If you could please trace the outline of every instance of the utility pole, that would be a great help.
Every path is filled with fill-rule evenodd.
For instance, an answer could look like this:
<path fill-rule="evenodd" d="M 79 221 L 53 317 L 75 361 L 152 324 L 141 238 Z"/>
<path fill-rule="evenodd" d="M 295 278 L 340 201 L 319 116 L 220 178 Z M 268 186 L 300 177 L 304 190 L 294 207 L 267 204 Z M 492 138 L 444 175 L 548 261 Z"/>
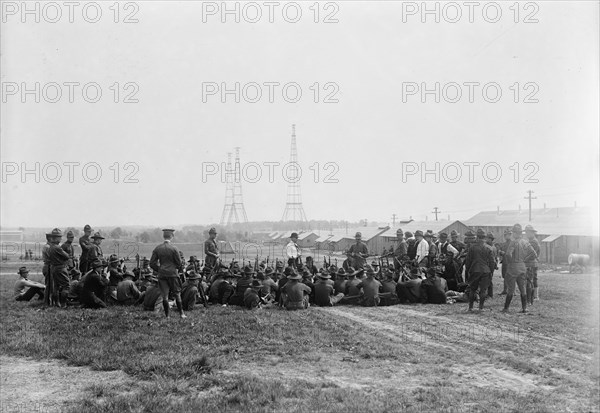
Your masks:
<path fill-rule="evenodd" d="M 393 223 L 393 227 L 395 227 L 396 215 L 397 214 L 393 214 L 392 217 Z"/>
<path fill-rule="evenodd" d="M 529 222 L 531 222 L 532 218 L 531 213 L 532 209 L 531 206 L 531 202 L 533 199 L 537 199 L 536 197 L 532 197 L 532 194 L 535 192 L 531 190 L 527 190 L 528 196 L 523 199 L 527 199 L 529 203 Z"/>
<path fill-rule="evenodd" d="M 438 221 L 438 214 L 442 212 L 437 208 L 439 207 L 434 207 L 434 211 L 431 212 L 435 214 L 435 220 Z"/>

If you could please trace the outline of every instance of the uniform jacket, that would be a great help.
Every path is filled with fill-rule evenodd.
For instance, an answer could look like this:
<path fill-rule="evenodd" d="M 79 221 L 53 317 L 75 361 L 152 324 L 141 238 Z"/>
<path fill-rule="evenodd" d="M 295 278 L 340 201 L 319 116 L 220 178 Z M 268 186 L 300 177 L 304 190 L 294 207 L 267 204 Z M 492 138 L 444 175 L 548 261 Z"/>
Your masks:
<path fill-rule="evenodd" d="M 182 263 L 178 248 L 172 245 L 170 241 L 164 240 L 166 241 L 159 245 L 153 250 L 150 262 L 150 267 L 154 270 L 158 272 L 158 278 L 167 278 L 178 277 L 178 271 L 182 264 Z"/>

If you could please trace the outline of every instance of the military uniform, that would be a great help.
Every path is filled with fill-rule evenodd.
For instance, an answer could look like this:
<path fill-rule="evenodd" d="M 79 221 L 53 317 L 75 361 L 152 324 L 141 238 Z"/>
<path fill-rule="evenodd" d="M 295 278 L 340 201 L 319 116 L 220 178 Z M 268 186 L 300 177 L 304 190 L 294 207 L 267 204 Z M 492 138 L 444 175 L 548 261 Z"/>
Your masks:
<path fill-rule="evenodd" d="M 508 263 L 507 274 L 507 293 L 504 310 L 502 311 L 508 311 L 515 289 L 515 283 L 517 284 L 521 296 L 522 312 L 526 312 L 527 301 L 526 288 L 526 276 L 527 270 L 525 262 L 537 256 L 536 252 L 528 241 L 522 238 L 522 227 L 518 224 L 514 224 L 512 232 L 515 239 L 509 243 L 505 257 Z"/>
<path fill-rule="evenodd" d="M 44 277 L 45 284 L 44 297 L 44 304 L 47 306 L 51 306 L 53 299 L 53 285 L 54 285 L 50 268 L 50 261 L 48 253 L 51 245 L 49 241 L 43 246 L 41 254 L 43 261 L 42 273 Z M 49 235 L 47 233 L 47 238 Z"/>
<path fill-rule="evenodd" d="M 62 249 L 66 252 L 69 257 L 69 259 L 67 263 L 67 266 L 69 270 L 73 268 L 74 268 L 74 258 L 75 260 L 74 253 L 74 248 L 71 241 L 65 241 L 61 246 Z"/>
<path fill-rule="evenodd" d="M 219 254 L 219 249 L 216 241 L 211 237 L 204 242 L 205 266 L 212 270 L 216 265 Z M 209 231 L 209 235 L 215 234 L 215 237 L 217 233 L 215 228 L 211 228 Z"/>
<path fill-rule="evenodd" d="M 182 266 L 182 261 L 179 249 L 172 244 L 171 241 L 174 230 L 170 229 L 163 229 L 163 235 L 166 241 L 154 248 L 150 261 L 150 267 L 158 273 L 158 282 L 162 295 L 164 312 L 167 317 L 169 316 L 169 308 L 168 297 L 170 292 L 174 293 L 179 313 L 183 319 L 185 317 L 182 306 L 180 293 L 182 285 L 179 275 L 179 270 Z"/>
<path fill-rule="evenodd" d="M 358 269 L 363 269 L 366 263 L 366 258 L 368 255 L 368 248 L 366 244 L 360 240 L 360 236 L 361 237 L 360 233 L 356 233 L 358 238 L 356 243 L 350 246 L 348 252 L 348 256 L 351 260 L 351 264 L 353 268 Z"/>
<path fill-rule="evenodd" d="M 84 234 L 83 236 L 79 238 L 79 244 L 81 248 L 80 265 L 80 270 L 83 275 L 89 270 L 88 252 L 92 245 L 92 240 L 88 234 Z M 84 230 L 88 229 L 91 230 L 87 225 Z"/>
<path fill-rule="evenodd" d="M 70 258 L 68 255 L 57 242 L 51 244 L 48 253 L 53 284 L 53 295 L 60 306 L 66 307 L 67 296 L 70 284 L 69 274 L 67 266 Z M 62 235 L 60 230 L 54 229 L 52 233 L 54 237 L 61 237 Z"/>
<path fill-rule="evenodd" d="M 479 308 L 483 309 L 484 304 L 488 289 L 491 276 L 491 272 L 495 266 L 495 262 L 493 257 L 493 253 L 490 247 L 484 242 L 485 234 L 482 230 L 477 230 L 477 237 L 478 239 L 476 243 L 470 245 L 466 257 L 466 272 L 468 276 L 470 290 L 469 303 L 469 310 L 471 310 L 476 297 L 477 290 L 479 290 Z"/>
<path fill-rule="evenodd" d="M 531 255 L 525 263 L 527 270 L 527 294 L 528 302 L 531 306 L 535 297 L 537 300 L 538 284 L 538 258 L 540 255 L 541 249 L 540 244 L 534 234 L 538 232 L 530 225 L 526 225 L 525 230 L 527 235 L 527 239 L 536 254 L 535 256 Z"/>
<path fill-rule="evenodd" d="M 102 270 L 103 265 L 99 259 L 88 264 L 93 267 L 92 271 L 85 275 L 81 282 L 82 283 L 79 300 L 84 308 L 106 308 L 105 297 L 108 280 Z"/>
<path fill-rule="evenodd" d="M 364 280 L 360 280 L 356 287 L 357 289 L 362 290 L 362 296 L 360 300 L 360 304 L 367 307 L 378 306 L 380 301 L 379 293 L 381 292 L 382 288 L 382 284 L 378 280 L 374 278 L 375 272 L 371 266 L 367 266 L 367 269 L 366 269 L 368 277 Z"/>

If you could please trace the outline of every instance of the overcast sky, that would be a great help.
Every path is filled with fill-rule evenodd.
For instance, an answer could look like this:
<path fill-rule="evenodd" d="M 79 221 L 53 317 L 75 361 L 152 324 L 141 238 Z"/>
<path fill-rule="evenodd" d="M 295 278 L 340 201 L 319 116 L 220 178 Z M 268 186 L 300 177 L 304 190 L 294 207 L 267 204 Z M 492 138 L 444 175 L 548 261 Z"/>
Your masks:
<path fill-rule="evenodd" d="M 263 18 L 252 24 L 257 9 L 240 3 L 240 22 L 220 13 L 221 2 L 150 2 L 120 9 L 117 24 L 109 3 L 101 3 L 102 15 L 98 23 L 87 23 L 78 7 L 70 24 L 66 6 L 62 6 L 62 18 L 55 24 L 56 9 L 40 9 L 40 22 L 20 13 L 21 2 L 9 2 L 18 10 L 3 5 L 1 82 L 2 226 L 41 226 L 206 224 L 220 221 L 226 189 L 219 175 L 203 176 L 203 168 L 226 161 L 226 154 L 239 146 L 242 166 L 254 162 L 262 166 L 262 176 L 254 183 L 255 169 L 246 167 L 247 177 L 241 184 L 248 220 L 280 220 L 285 206 L 287 182 L 282 178 L 282 166 L 289 161 L 291 125 L 296 124 L 303 204 L 308 219 L 326 219 L 391 221 L 391 216 L 433 219 L 433 207 L 440 207 L 442 218 L 465 219 L 482 210 L 527 208 L 526 190 L 534 190 L 533 207 L 587 205 L 597 208 L 599 151 L 598 108 L 599 41 L 598 2 L 588 1 L 520 3 L 518 17 L 510 2 L 501 3 L 502 16 L 493 24 L 496 9 L 477 7 L 469 23 L 469 9 L 460 2 L 462 19 L 452 24 L 457 9 L 440 6 L 440 22 L 416 9 L 421 3 L 383 1 L 320 3 L 318 17 L 311 2 L 299 4 L 303 15 L 293 24 L 296 9 L 282 1 L 274 8 L 273 23 L 269 22 L 269 8 L 259 1 Z M 82 84 L 96 82 L 103 94 L 95 104 L 82 97 Z M 281 86 L 295 82 L 303 94 L 296 104 L 285 100 Z M 233 95 L 209 94 L 215 84 L 233 89 L 237 81 L 242 86 L 239 104 Z M 434 89 L 440 83 L 440 102 L 413 87 Z M 420 176 L 422 166 L 434 170 L 437 161 L 441 173 L 438 183 L 434 174 Z M 23 85 L 31 90 L 40 82 L 40 103 L 33 94 L 21 95 Z M 21 176 L 23 166 L 33 170 L 40 163 L 40 183 L 34 173 Z M 269 183 L 268 162 L 276 162 L 274 181 Z M 66 82 L 78 82 L 71 103 Z M 261 85 L 262 98 L 254 104 L 256 89 L 251 82 Z M 270 103 L 268 82 L 278 82 Z M 470 103 L 468 82 L 478 82 Z M 58 83 L 63 96 L 54 104 L 57 89 L 50 82 Z M 296 89 L 289 86 L 285 98 L 293 101 Z M 475 162 L 473 182 L 469 182 L 469 162 Z M 75 163 L 73 182 L 69 182 L 69 163 Z M 56 164 L 61 165 L 62 177 L 55 183 Z M 95 90 L 88 87 L 86 98 L 93 101 Z M 93 182 L 97 168 L 103 173 L 98 182 Z M 88 8 L 86 18 L 93 19 L 95 10 Z M 456 177 L 456 164 L 461 167 L 462 177 Z M 125 24 L 126 16 L 139 22 Z M 503 95 L 493 104 L 498 89 Z M 487 176 L 481 170 L 488 163 Z"/>

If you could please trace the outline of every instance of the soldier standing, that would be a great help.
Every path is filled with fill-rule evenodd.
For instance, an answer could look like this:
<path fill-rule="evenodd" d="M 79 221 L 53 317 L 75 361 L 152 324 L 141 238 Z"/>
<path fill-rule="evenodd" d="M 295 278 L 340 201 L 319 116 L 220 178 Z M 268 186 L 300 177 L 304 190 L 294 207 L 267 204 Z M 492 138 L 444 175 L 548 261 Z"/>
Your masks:
<path fill-rule="evenodd" d="M 448 234 L 444 232 L 439 234 L 440 241 L 439 239 L 438 246 L 441 260 L 443 260 L 444 270 L 442 276 L 447 282 L 450 290 L 457 290 L 458 278 L 456 273 L 457 269 L 455 264 L 455 260 L 458 256 L 459 252 L 448 240 Z"/>
<path fill-rule="evenodd" d="M 495 266 L 495 262 L 491 248 L 484 242 L 486 235 L 482 229 L 477 229 L 477 241 L 469 247 L 466 258 L 466 272 L 469 276 L 468 279 L 470 290 L 468 311 L 472 311 L 477 291 L 479 288 L 479 309 L 483 310 L 485 299 L 486 298 L 492 271 Z"/>
<path fill-rule="evenodd" d="M 50 261 L 48 253 L 51 245 L 52 235 L 51 233 L 46 233 L 46 243 L 43 247 L 41 252 L 43 261 L 42 274 L 43 272 L 45 282 L 44 299 L 44 304 L 49 307 L 52 303 L 53 293 L 53 284 L 51 270 Z"/>
<path fill-rule="evenodd" d="M 209 239 L 206 240 L 204 244 L 205 264 L 212 271 L 215 267 L 217 262 L 220 255 L 218 245 L 216 241 L 217 232 L 215 228 L 211 228 L 209 231 Z"/>
<path fill-rule="evenodd" d="M 537 256 L 535 251 L 528 241 L 522 238 L 522 228 L 520 224 L 515 224 L 512 229 L 513 241 L 509 244 L 504 258 L 507 259 L 508 265 L 506 276 L 507 278 L 507 294 L 503 311 L 507 313 L 515 291 L 515 283 L 517 284 L 521 297 L 522 313 L 527 312 L 526 277 L 526 267 L 525 262 Z"/>
<path fill-rule="evenodd" d="M 63 250 L 59 244 L 62 237 L 62 233 L 60 229 L 54 228 L 51 233 L 52 241 L 48 253 L 54 289 L 53 295 L 59 306 L 66 308 L 67 297 L 70 285 L 69 274 L 67 267 L 70 258 L 68 254 Z"/>
<path fill-rule="evenodd" d="M 150 267 L 154 270 L 158 272 L 158 281 L 161 292 L 165 316 L 169 318 L 169 304 L 168 297 L 170 291 L 174 294 L 177 307 L 181 318 L 187 318 L 183 311 L 181 296 L 180 296 L 182 285 L 178 273 L 179 269 L 182 265 L 181 259 L 178 248 L 171 244 L 175 230 L 171 229 L 163 229 L 163 234 L 164 242 L 156 247 L 153 251 L 150 261 Z"/>
<path fill-rule="evenodd" d="M 486 242 L 488 246 L 492 249 L 494 260 L 494 266 L 491 270 L 490 282 L 488 289 L 487 294 L 489 298 L 493 298 L 493 277 L 494 271 L 498 268 L 497 263 L 498 265 L 498 250 L 493 242 L 495 238 L 491 232 L 488 232 L 486 236 Z"/>
<path fill-rule="evenodd" d="M 537 240 L 536 235 L 537 231 L 530 225 L 526 225 L 525 230 L 527 239 L 536 253 L 536 256 L 531 258 L 525 262 L 527 269 L 527 295 L 529 304 L 533 306 L 533 301 L 539 299 L 538 292 L 538 259 L 541 250 L 539 241 Z M 528 290 L 532 289 L 532 291 Z"/>
<path fill-rule="evenodd" d="M 396 233 L 396 236 L 398 244 L 393 254 L 396 262 L 401 263 L 406 257 L 408 253 L 408 245 L 404 238 L 404 234 L 402 230 L 398 229 Z"/>
<path fill-rule="evenodd" d="M 509 245 L 510 245 L 512 233 L 510 229 L 504 229 L 504 243 L 500 244 L 498 250 L 498 255 L 501 259 L 501 275 L 503 279 L 503 290 L 499 295 L 507 295 L 507 281 L 506 274 L 508 266 L 508 262 L 504 255 L 505 255 Z"/>
<path fill-rule="evenodd" d="M 83 229 L 84 235 L 79 238 L 79 243 L 81 248 L 80 265 L 80 270 L 83 275 L 88 271 L 88 252 L 92 245 L 92 241 L 90 237 L 92 232 L 91 226 L 86 224 Z"/>
<path fill-rule="evenodd" d="M 456 230 L 452 230 L 450 234 L 450 238 L 451 238 L 450 244 L 460 253 L 465 249 L 466 245 L 462 242 L 458 240 L 458 236 L 460 235 Z"/>
<path fill-rule="evenodd" d="M 290 241 L 286 246 L 286 255 L 288 259 L 288 266 L 292 266 L 292 267 L 296 268 L 301 261 L 301 249 L 297 244 L 298 238 L 298 234 L 295 232 L 293 232 L 290 237 Z"/>
<path fill-rule="evenodd" d="M 420 230 L 415 231 L 415 237 L 416 241 L 415 245 L 416 249 L 416 253 L 415 258 L 417 265 L 422 265 L 427 266 L 427 261 L 429 254 L 429 246 L 428 242 L 424 238 L 424 233 Z"/>
<path fill-rule="evenodd" d="M 74 234 L 72 231 L 68 231 L 66 235 L 67 239 L 61 246 L 61 247 L 69 256 L 69 260 L 67 264 L 68 265 L 69 273 L 74 267 L 74 259 L 75 261 L 73 242 L 74 238 Z"/>
<path fill-rule="evenodd" d="M 356 243 L 351 246 L 347 254 L 352 262 L 351 266 L 355 269 L 363 269 L 366 263 L 366 259 L 369 255 L 367 245 L 361 240 L 362 236 L 361 232 L 356 232 L 355 237 Z"/>
<path fill-rule="evenodd" d="M 93 240 L 87 252 L 87 263 L 90 263 L 96 260 L 103 260 L 103 252 L 101 246 L 102 240 L 105 239 L 98 230 L 91 238 Z M 90 269 L 92 268 L 88 268 L 88 270 Z"/>

